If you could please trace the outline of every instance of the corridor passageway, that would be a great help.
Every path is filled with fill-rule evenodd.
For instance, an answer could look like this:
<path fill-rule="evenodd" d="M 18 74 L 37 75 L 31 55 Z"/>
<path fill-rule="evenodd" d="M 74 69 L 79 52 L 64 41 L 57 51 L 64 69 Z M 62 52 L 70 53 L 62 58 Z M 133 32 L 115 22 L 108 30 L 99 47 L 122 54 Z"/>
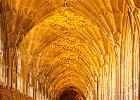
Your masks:
<path fill-rule="evenodd" d="M 0 99 L 5 100 L 71 100 L 139 100 L 140 96 L 140 45 L 139 47 L 140 39 L 140 0 L 0 0 L 0 72 Z"/>

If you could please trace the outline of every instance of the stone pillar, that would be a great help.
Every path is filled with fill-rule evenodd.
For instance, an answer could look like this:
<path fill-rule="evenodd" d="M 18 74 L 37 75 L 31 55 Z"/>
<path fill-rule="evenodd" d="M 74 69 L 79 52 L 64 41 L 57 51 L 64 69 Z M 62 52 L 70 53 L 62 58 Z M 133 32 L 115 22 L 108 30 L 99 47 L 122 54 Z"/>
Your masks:
<path fill-rule="evenodd" d="M 8 85 L 12 87 L 12 67 L 8 67 Z"/>

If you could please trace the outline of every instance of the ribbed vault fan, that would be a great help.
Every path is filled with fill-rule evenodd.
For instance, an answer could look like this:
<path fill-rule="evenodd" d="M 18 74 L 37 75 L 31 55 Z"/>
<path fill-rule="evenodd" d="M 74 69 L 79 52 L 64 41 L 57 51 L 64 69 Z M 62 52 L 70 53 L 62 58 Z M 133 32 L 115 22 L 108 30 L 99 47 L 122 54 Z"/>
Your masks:
<path fill-rule="evenodd" d="M 15 57 L 17 50 L 19 53 L 20 58 L 21 56 L 22 66 L 21 71 L 23 79 L 29 81 L 29 76 L 31 76 L 31 85 L 40 89 L 40 90 L 44 88 L 47 89 L 48 97 L 52 99 L 54 98 L 68 87 L 73 86 L 80 90 L 86 98 L 92 91 L 97 91 L 98 85 L 99 84 L 103 83 L 106 78 L 113 72 L 115 73 L 115 69 L 117 66 L 121 66 L 121 60 L 120 56 L 124 56 L 124 52 L 120 53 L 121 49 L 122 51 L 127 40 L 132 41 L 132 37 L 128 34 L 140 31 L 135 27 L 140 23 L 136 20 L 140 18 L 138 11 L 140 7 L 140 2 L 137 0 L 71 0 L 9 0 L 2 0 L 3 8 L 3 19 L 6 21 L 3 23 L 5 28 L 3 31 L 8 34 L 5 42 L 7 43 L 10 51 L 10 58 L 9 65 L 14 67 L 16 56 Z M 41 87 L 37 87 L 39 83 Z M 125 48 L 132 48 L 129 46 Z M 117 77 L 111 76 L 115 79 Z M 5 34 L 3 37 L 7 36 Z M 127 36 L 129 38 L 124 38 Z"/>

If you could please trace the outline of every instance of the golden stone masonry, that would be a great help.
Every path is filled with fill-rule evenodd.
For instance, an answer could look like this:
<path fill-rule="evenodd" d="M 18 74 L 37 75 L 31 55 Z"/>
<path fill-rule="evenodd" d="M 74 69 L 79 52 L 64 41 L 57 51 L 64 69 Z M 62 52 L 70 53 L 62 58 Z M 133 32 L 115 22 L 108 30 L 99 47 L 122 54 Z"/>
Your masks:
<path fill-rule="evenodd" d="M 0 100 L 140 100 L 140 0 L 0 0 Z"/>

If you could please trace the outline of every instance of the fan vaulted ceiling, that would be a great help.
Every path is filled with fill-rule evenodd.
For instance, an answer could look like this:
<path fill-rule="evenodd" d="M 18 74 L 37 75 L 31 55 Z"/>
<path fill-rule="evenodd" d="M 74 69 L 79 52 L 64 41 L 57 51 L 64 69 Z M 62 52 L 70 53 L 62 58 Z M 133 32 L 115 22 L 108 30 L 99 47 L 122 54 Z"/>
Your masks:
<path fill-rule="evenodd" d="M 30 72 L 36 80 L 38 80 L 41 84 L 45 84 L 54 97 L 67 88 L 67 87 L 72 86 L 77 88 L 86 96 L 90 91 L 94 90 L 97 83 L 97 77 L 100 77 L 102 67 L 108 66 L 111 62 L 115 62 L 116 57 L 115 50 L 116 45 L 120 45 L 120 38 L 121 34 L 125 31 L 129 31 L 130 25 L 125 25 L 128 19 L 129 14 L 135 9 L 131 9 L 135 6 L 139 9 L 140 5 L 137 0 L 75 0 L 4 0 L 4 2 L 9 2 L 3 4 L 9 4 L 3 6 L 7 6 L 11 5 L 12 10 L 4 9 L 8 12 L 4 13 L 8 16 L 6 20 L 9 26 L 7 30 L 10 34 L 9 36 L 11 45 L 18 46 L 18 50 L 20 51 L 20 55 L 23 62 L 22 70 L 22 74 L 25 80 Z M 9 22 L 10 15 L 14 13 L 12 20 Z M 127 28 L 121 28 L 125 26 Z"/>

